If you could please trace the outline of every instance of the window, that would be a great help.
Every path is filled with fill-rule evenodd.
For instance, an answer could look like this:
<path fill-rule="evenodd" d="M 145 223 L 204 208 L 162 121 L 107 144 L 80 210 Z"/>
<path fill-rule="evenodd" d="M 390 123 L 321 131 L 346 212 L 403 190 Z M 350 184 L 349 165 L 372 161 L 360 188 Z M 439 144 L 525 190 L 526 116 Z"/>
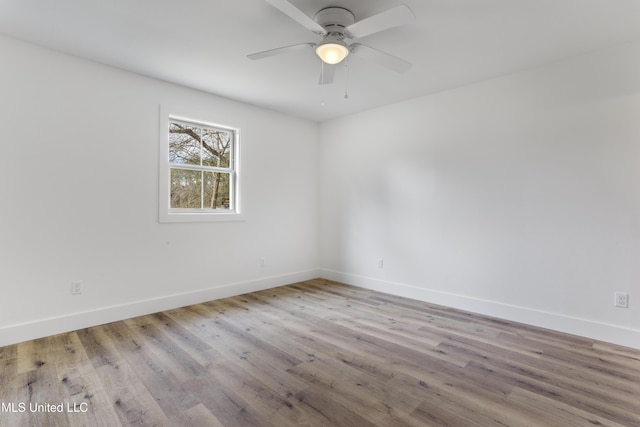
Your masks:
<path fill-rule="evenodd" d="M 238 153 L 239 131 L 234 128 L 169 114 L 163 109 L 161 140 L 160 169 L 160 222 L 237 220 L 241 219 L 239 205 Z"/>

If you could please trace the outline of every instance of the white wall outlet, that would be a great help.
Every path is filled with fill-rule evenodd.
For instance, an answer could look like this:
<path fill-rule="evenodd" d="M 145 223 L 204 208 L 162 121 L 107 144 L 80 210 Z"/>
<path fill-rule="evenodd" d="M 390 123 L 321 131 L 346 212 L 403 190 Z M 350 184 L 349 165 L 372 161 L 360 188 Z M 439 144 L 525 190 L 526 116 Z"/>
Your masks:
<path fill-rule="evenodd" d="M 378 259 L 377 266 L 378 264 L 378 269 L 383 269 L 384 267 L 384 260 L 382 259 Z"/>
<path fill-rule="evenodd" d="M 265 268 L 265 260 L 264 258 L 260 258 L 259 261 L 259 267 L 261 268 Z"/>
<path fill-rule="evenodd" d="M 616 307 L 624 308 L 628 308 L 629 306 L 629 295 L 628 293 L 620 292 L 615 292 L 615 299 L 614 303 Z"/>
<path fill-rule="evenodd" d="M 80 281 L 73 281 L 71 284 L 71 294 L 74 295 L 80 295 L 82 292 L 82 282 Z"/>

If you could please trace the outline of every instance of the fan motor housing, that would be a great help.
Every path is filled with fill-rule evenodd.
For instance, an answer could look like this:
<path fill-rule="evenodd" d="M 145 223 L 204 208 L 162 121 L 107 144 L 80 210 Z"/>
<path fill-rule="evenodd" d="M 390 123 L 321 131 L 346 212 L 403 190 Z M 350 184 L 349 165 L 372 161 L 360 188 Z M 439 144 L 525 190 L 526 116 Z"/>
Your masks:
<path fill-rule="evenodd" d="M 345 28 L 354 23 L 355 19 L 353 13 L 346 9 L 338 7 L 330 7 L 321 10 L 315 15 L 314 20 L 328 32 L 337 32 L 344 35 Z"/>

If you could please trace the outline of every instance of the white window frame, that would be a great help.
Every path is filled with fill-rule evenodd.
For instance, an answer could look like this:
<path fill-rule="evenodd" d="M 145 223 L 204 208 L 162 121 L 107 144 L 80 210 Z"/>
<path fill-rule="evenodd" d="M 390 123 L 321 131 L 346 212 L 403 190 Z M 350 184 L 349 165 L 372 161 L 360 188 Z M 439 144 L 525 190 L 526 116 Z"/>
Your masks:
<path fill-rule="evenodd" d="M 160 110 L 159 173 L 159 222 L 163 223 L 184 222 L 207 222 L 230 221 L 241 221 L 245 219 L 241 209 L 240 166 L 240 128 L 232 126 L 223 125 L 202 119 L 204 115 L 199 113 L 193 114 L 179 114 L 185 110 L 162 106 Z M 232 131 L 234 135 L 233 145 L 231 151 L 233 168 L 229 168 L 230 176 L 230 209 L 197 209 L 171 208 L 170 182 L 171 166 L 169 159 L 169 125 L 170 121 L 175 121 L 193 125 Z M 190 165 L 179 165 L 185 169 L 192 169 Z"/>

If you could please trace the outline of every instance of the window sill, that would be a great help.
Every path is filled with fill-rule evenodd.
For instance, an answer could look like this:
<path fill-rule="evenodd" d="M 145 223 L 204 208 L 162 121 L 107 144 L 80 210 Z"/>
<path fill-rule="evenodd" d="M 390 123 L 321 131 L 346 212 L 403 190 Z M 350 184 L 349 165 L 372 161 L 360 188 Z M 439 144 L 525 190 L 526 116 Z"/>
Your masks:
<path fill-rule="evenodd" d="M 230 222 L 245 221 L 244 215 L 234 212 L 215 212 L 210 213 L 196 212 L 168 212 L 166 213 L 161 213 L 159 220 L 160 223 L 196 223 L 219 222 Z"/>

